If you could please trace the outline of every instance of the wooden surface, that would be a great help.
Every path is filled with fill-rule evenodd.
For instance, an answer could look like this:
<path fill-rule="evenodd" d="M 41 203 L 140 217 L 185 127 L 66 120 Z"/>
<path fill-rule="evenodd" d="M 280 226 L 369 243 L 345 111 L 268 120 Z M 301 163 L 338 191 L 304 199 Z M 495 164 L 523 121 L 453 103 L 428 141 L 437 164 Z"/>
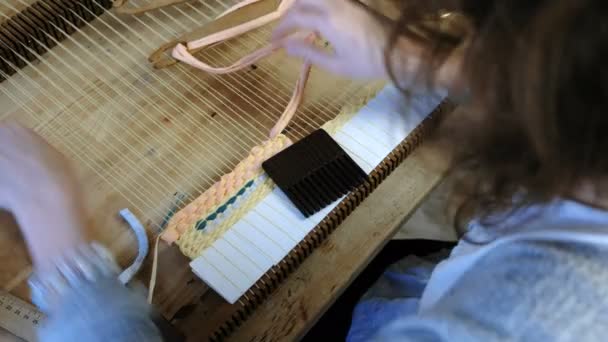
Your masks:
<path fill-rule="evenodd" d="M 192 199 L 247 154 L 250 148 L 262 141 L 288 101 L 300 63 L 280 54 L 261 63 L 257 69 L 225 77 L 208 76 L 180 65 L 161 71 L 152 69 L 145 61 L 147 54 L 160 45 L 194 28 L 183 24 L 191 21 L 206 22 L 220 10 L 209 5 L 234 1 L 195 2 L 150 15 L 120 18 L 107 14 L 46 55 L 44 59 L 0 85 L 0 119 L 15 119 L 33 127 L 73 160 L 84 188 L 91 219 L 87 231 L 89 236 L 109 246 L 122 266 L 128 265 L 136 253 L 136 240 L 117 214 L 120 209 L 128 207 L 142 218 L 152 234 L 156 232 L 166 214 L 176 202 L 176 194 L 187 196 L 185 202 Z M 440 179 L 445 167 L 434 158 L 435 153 L 420 150 L 411 157 L 297 270 L 234 336 L 235 340 L 287 340 L 302 335 L 386 241 Z M 197 310 L 206 310 L 218 297 L 190 272 L 187 259 L 174 247 L 162 245 L 155 305 L 193 340 L 197 341 L 197 328 L 206 323 L 197 319 Z M 369 91 L 358 85 L 315 70 L 306 93 L 307 102 L 288 132 L 295 139 L 338 114 L 339 109 L 353 105 Z M 29 265 L 27 252 L 17 228 L 8 215 L 0 215 L 0 286 L 19 283 L 12 292 L 22 298 L 28 298 L 28 290 L 23 280 Z M 222 65 L 261 44 L 269 33 L 267 29 L 240 40 L 216 47 L 203 57 Z M 248 12 L 239 11 L 227 25 L 243 21 Z M 147 283 L 149 263 L 138 278 Z M 6 5 L 23 5 L 22 0 L 9 0 Z"/>
<path fill-rule="evenodd" d="M 23 342 L 23 340 L 13 335 L 7 331 L 1 328 L 0 329 L 0 341 L 5 342 Z"/>

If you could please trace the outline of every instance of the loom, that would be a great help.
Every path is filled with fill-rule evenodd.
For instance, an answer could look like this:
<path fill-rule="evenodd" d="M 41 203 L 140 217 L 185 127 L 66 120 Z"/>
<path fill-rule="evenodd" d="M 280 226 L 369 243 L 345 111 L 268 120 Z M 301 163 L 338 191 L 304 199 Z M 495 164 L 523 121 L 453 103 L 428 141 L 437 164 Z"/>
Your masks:
<path fill-rule="evenodd" d="M 0 119 L 14 119 L 32 127 L 68 156 L 78 166 L 93 207 L 114 208 L 113 203 L 95 201 L 95 197 L 125 204 L 145 222 L 151 236 L 159 235 L 171 219 L 227 174 L 256 147 L 268 139 L 268 133 L 282 114 L 291 97 L 302 63 L 279 52 L 260 61 L 246 70 L 224 75 L 212 75 L 178 62 L 170 57 L 169 48 L 189 37 L 200 37 L 258 17 L 275 9 L 280 1 L 266 0 L 236 10 L 214 21 L 219 14 L 237 4 L 240 0 L 161 1 L 159 8 L 134 14 L 138 8 L 154 7 L 157 2 L 144 0 L 119 1 L 131 10 L 119 10 L 111 0 L 5 0 L 0 5 Z M 297 141 L 320 127 L 330 127 L 336 139 L 370 175 L 370 181 L 306 221 L 295 213 L 286 199 L 262 176 L 257 182 L 269 188 L 220 234 L 200 244 L 181 248 L 190 259 L 193 271 L 218 293 L 214 300 L 219 307 L 207 328 L 209 339 L 221 339 L 229 334 L 309 255 L 422 140 L 438 115 L 453 108 L 440 98 L 418 105 L 432 115 L 412 127 L 394 130 L 401 122 L 394 112 L 375 124 L 374 111 L 356 115 L 383 88 L 384 84 L 344 80 L 314 69 L 307 84 L 304 101 L 283 133 L 290 140 Z M 241 36 L 196 52 L 196 56 L 213 65 L 225 65 L 266 44 L 273 25 L 266 25 Z M 103 234 L 123 234 L 121 226 Z"/>

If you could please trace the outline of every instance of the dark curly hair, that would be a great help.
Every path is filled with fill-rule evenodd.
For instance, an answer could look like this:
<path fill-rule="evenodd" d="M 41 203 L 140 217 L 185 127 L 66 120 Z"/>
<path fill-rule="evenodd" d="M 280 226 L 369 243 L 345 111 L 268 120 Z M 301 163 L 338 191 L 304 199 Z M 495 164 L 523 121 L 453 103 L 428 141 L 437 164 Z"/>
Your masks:
<path fill-rule="evenodd" d="M 456 172 L 474 177 L 459 177 L 453 198 L 460 198 L 456 221 L 458 227 L 473 217 L 490 224 L 519 209 L 535 204 L 543 204 L 559 198 L 571 198 L 581 184 L 592 184 L 596 194 L 603 190 L 608 167 L 608 1 L 598 0 L 404 0 L 402 14 L 395 25 L 387 56 L 399 37 L 404 36 L 426 45 L 433 61 L 426 75 L 444 62 L 454 49 L 466 43 L 461 73 L 468 95 L 465 105 L 468 115 L 458 119 L 459 125 L 438 131 L 438 138 L 449 140 L 456 148 Z M 388 62 L 389 71 L 394 70 Z"/>

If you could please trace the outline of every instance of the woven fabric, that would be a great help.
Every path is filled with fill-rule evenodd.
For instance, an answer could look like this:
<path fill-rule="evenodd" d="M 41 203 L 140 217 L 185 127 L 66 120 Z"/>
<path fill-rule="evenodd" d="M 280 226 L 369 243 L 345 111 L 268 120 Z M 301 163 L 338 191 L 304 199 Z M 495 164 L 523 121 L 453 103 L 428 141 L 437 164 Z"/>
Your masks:
<path fill-rule="evenodd" d="M 254 147 L 248 157 L 237 165 L 233 171 L 225 175 L 216 183 L 191 203 L 181 210 L 176 213 L 169 221 L 165 230 L 162 235 L 162 239 L 168 243 L 172 243 L 179 239 L 183 234 L 192 229 L 196 229 L 196 224 L 202 219 L 210 215 L 234 196 L 249 182 L 253 180 L 261 174 L 262 170 L 261 164 L 265 161 L 291 144 L 291 141 L 286 136 L 281 134 L 259 146 Z"/>
<path fill-rule="evenodd" d="M 234 205 L 231 211 L 217 217 L 215 221 L 208 224 L 216 223 L 214 227 L 208 230 L 202 230 L 194 228 L 189 230 L 184 234 L 176 242 L 183 254 L 192 259 L 198 257 L 207 248 L 219 238 L 231 227 L 242 218 L 251 210 L 273 190 L 274 184 L 270 178 L 260 175 L 260 184 L 252 191 L 245 194 L 240 203 Z"/>

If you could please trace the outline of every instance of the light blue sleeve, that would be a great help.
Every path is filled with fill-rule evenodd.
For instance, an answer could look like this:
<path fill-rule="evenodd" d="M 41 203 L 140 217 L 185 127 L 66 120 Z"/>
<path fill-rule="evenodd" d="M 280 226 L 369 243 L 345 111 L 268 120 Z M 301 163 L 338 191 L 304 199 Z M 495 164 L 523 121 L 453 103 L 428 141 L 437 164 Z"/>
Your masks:
<path fill-rule="evenodd" d="M 72 289 L 62 298 L 60 306 L 54 310 L 46 322 L 39 330 L 38 334 L 41 342 L 85 341 L 90 342 L 153 341 L 162 341 L 161 335 L 150 317 L 150 307 L 142 295 L 125 287 L 115 278 L 106 277 L 96 282 L 84 282 L 78 287 Z"/>
<path fill-rule="evenodd" d="M 151 309 L 142 293 L 124 286 L 118 279 L 118 267 L 109 251 L 100 245 L 93 243 L 74 247 L 52 261 L 54 267 L 36 271 L 30 280 L 33 302 L 47 314 L 38 330 L 39 341 L 45 342 L 82 341 L 91 342 L 162 341 L 161 334 L 152 320 Z"/>
<path fill-rule="evenodd" d="M 605 341 L 608 334 L 608 254 L 591 246 L 538 243 L 514 243 L 496 249 L 461 277 L 453 289 L 432 308 L 413 315 L 398 316 L 391 322 L 386 324 L 375 337 L 374 341 Z"/>

